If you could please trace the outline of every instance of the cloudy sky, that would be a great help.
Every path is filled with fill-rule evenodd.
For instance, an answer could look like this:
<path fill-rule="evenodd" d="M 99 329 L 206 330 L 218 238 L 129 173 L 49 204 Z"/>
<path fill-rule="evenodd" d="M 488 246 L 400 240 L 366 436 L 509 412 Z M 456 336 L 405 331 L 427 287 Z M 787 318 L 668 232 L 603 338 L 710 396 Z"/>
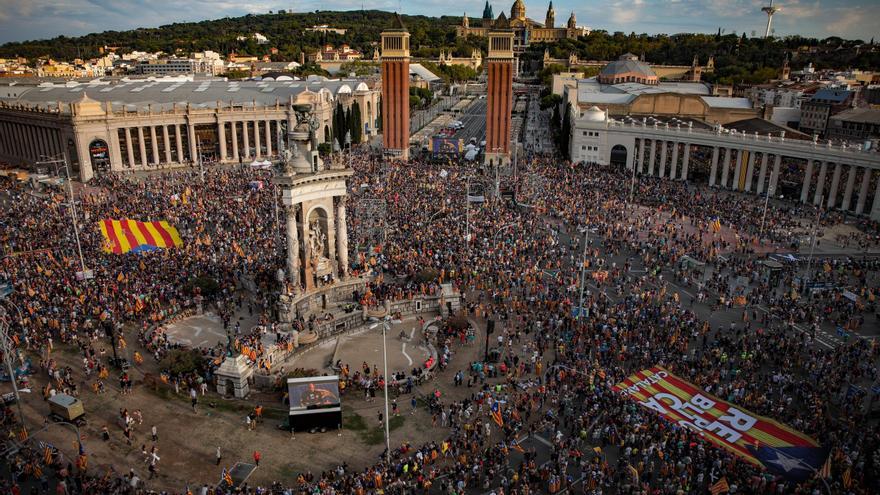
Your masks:
<path fill-rule="evenodd" d="M 0 42 L 47 38 L 59 35 L 77 35 L 108 30 L 121 30 L 139 27 L 153 27 L 174 22 L 202 20 L 285 9 L 300 12 L 316 10 L 355 10 L 363 6 L 368 9 L 399 10 L 407 14 L 458 15 L 464 12 L 473 17 L 481 15 L 484 0 L 448 0 L 441 2 L 433 0 L 377 0 L 360 2 L 356 0 L 255 1 L 207 0 L 0 0 Z M 767 2 L 760 0 L 556 0 L 557 24 L 563 24 L 571 11 L 575 11 L 579 24 L 605 30 L 644 33 L 715 32 L 720 27 L 727 31 L 762 33 L 766 19 L 759 9 Z M 798 34 L 820 37 L 835 35 L 847 38 L 880 39 L 880 2 L 876 0 L 775 0 L 784 10 L 773 19 L 777 35 Z M 527 15 L 536 20 L 543 21 L 547 5 L 546 0 L 526 0 Z M 508 13 L 512 0 L 492 3 L 496 16 L 502 10 Z"/>

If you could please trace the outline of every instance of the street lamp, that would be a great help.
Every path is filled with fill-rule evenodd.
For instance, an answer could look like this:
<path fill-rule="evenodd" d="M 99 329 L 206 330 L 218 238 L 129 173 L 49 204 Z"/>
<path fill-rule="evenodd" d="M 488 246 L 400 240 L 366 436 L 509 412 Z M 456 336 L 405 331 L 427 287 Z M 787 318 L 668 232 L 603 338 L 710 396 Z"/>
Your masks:
<path fill-rule="evenodd" d="M 79 230 L 76 215 L 76 202 L 74 196 L 69 166 L 66 153 L 62 153 L 60 158 L 54 158 L 44 157 L 45 161 L 37 162 L 38 165 L 43 164 L 52 165 L 55 167 L 57 176 L 58 165 L 63 164 L 66 176 L 65 180 L 67 184 L 68 201 L 70 206 L 71 217 L 77 249 L 78 255 L 80 261 L 83 278 L 90 278 L 86 272 L 86 268 L 83 257 L 79 235 Z"/>
<path fill-rule="evenodd" d="M 765 222 L 768 206 L 770 195 L 768 192 L 765 197 L 765 201 L 763 211 L 759 234 L 759 239 L 762 238 Z M 780 196 L 781 200 L 784 196 Z"/>
<path fill-rule="evenodd" d="M 27 429 L 16 378 L 11 358 L 12 350 L 11 340 L 9 333 L 12 327 L 4 317 L 0 322 L 4 323 L 5 327 L 0 333 L 0 346 L 2 350 L 4 358 L 4 363 L 7 369 L 13 389 L 23 431 L 27 434 Z M 22 313 L 19 307 L 7 299 L 1 299 L 13 305 L 19 315 L 19 324 L 23 321 Z M 3 308 L 2 316 L 6 316 L 7 311 Z"/>
<path fill-rule="evenodd" d="M 588 242 L 589 226 L 587 223 L 584 228 L 584 245 L 581 262 L 580 285 L 579 303 L 577 316 L 576 319 L 579 320 L 583 312 L 583 305 L 584 293 L 586 265 L 585 265 L 587 256 Z"/>
<path fill-rule="evenodd" d="M 368 328 L 373 329 L 380 325 L 382 326 L 383 350 L 383 364 L 385 415 L 386 462 L 390 464 L 390 422 L 389 413 L 388 384 L 389 378 L 387 370 L 387 354 L 386 335 L 393 323 L 400 323 L 400 320 L 392 319 L 390 315 L 386 315 L 381 321 L 373 324 Z M 374 318 L 371 318 L 372 321 L 378 321 Z"/>

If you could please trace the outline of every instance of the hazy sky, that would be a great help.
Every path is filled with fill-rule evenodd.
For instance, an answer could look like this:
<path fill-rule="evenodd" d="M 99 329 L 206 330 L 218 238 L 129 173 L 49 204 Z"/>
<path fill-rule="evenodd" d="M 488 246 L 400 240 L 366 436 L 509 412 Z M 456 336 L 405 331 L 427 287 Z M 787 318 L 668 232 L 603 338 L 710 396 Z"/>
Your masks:
<path fill-rule="evenodd" d="M 0 0 L 0 42 L 47 38 L 59 35 L 77 35 L 108 30 L 122 30 L 139 27 L 153 27 L 174 22 L 203 20 L 283 9 L 299 12 L 321 10 L 355 10 L 361 7 L 414 14 L 439 15 L 460 15 L 465 12 L 472 17 L 480 17 L 485 0 L 448 0 L 441 2 L 433 0 L 388 0 L 368 1 L 322 0 L 288 1 L 262 0 L 241 2 L 226 0 Z M 564 24 L 571 11 L 575 12 L 579 24 L 604 30 L 644 33 L 715 32 L 720 27 L 727 31 L 763 33 L 767 17 L 760 11 L 765 0 L 555 0 L 557 25 Z M 867 40 L 874 36 L 880 37 L 880 0 L 778 0 L 774 3 L 782 7 L 782 12 L 776 15 L 773 23 L 777 35 L 798 34 L 817 37 L 837 36 Z M 547 6 L 547 1 L 526 1 L 528 16 L 543 23 Z M 496 16 L 502 11 L 509 14 L 510 2 L 491 2 Z"/>

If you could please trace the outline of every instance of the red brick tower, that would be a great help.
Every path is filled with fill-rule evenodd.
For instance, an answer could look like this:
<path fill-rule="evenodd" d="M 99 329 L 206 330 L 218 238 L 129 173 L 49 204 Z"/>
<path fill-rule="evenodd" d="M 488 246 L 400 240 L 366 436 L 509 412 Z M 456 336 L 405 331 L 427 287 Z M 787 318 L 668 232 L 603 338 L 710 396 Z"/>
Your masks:
<path fill-rule="evenodd" d="M 503 12 L 495 22 L 489 34 L 487 65 L 488 76 L 487 97 L 485 163 L 505 165 L 510 163 L 510 135 L 512 103 L 513 98 L 512 87 L 514 66 L 513 43 L 514 34 Z"/>
<path fill-rule="evenodd" d="M 395 14 L 394 24 L 391 29 L 381 33 L 382 53 L 381 57 L 382 85 L 382 114 L 383 146 L 386 152 L 404 160 L 408 159 L 409 151 L 410 123 L 409 102 L 409 65 L 410 53 L 409 40 L 410 36 L 403 24 L 399 15 Z"/>

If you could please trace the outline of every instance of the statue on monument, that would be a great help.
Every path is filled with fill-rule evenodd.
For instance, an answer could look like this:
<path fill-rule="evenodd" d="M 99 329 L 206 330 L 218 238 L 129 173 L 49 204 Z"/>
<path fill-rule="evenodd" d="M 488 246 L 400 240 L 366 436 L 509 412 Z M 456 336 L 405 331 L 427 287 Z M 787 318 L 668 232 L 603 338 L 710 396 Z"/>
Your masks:
<path fill-rule="evenodd" d="M 316 266 L 326 259 L 324 255 L 324 250 L 326 239 L 326 235 L 323 231 L 319 220 L 317 218 L 311 222 L 309 236 L 310 252 L 313 265 Z"/>

